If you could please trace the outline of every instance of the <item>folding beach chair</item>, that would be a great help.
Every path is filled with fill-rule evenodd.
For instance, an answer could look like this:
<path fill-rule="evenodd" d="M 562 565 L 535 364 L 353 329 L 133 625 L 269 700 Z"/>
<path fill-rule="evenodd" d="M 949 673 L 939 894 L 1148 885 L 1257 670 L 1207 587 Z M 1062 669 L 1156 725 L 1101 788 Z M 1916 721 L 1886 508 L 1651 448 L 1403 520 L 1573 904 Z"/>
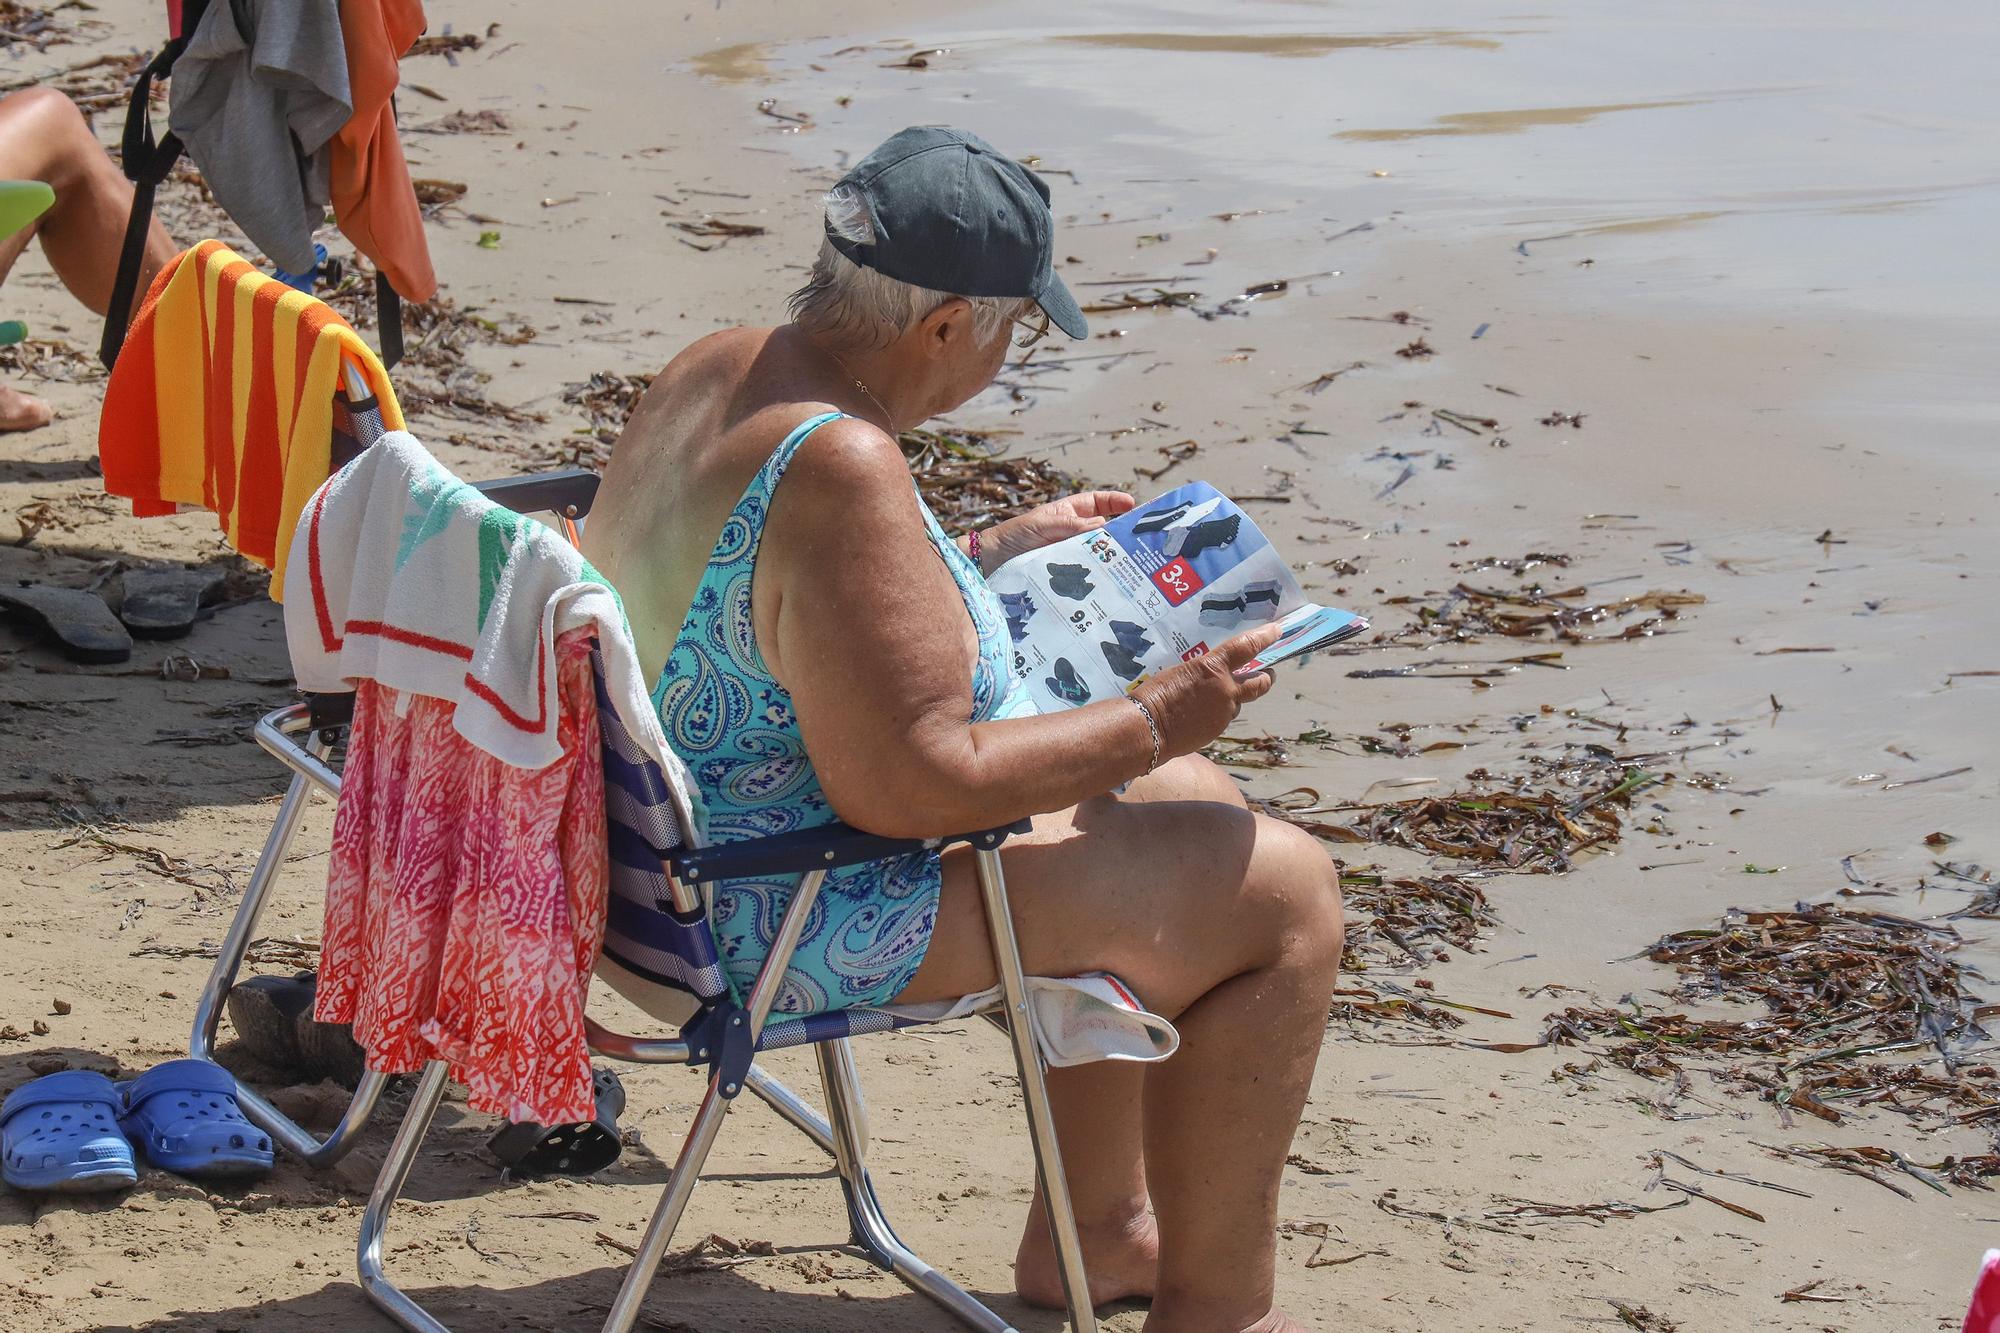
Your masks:
<path fill-rule="evenodd" d="M 972 845 L 1000 981 L 1002 1006 L 991 1014 L 1010 1034 L 1072 1324 L 1081 1333 L 1096 1328 L 1045 1081 L 1045 1067 L 1007 901 L 999 848 L 1027 823 L 925 841 L 880 837 L 837 824 L 754 840 L 702 847 L 677 788 L 624 730 L 606 696 L 601 669 L 598 680 L 611 872 L 610 917 L 597 975 L 647 1013 L 680 1028 L 676 1039 L 636 1038 L 585 1020 L 589 1046 L 599 1056 L 631 1062 L 706 1066 L 709 1085 L 639 1248 L 603 1327 L 630 1330 L 730 1107 L 747 1087 L 834 1158 L 856 1245 L 876 1262 L 974 1328 L 998 1333 L 1012 1326 L 905 1246 L 888 1221 L 868 1173 L 866 1111 L 848 1039 L 910 1025 L 904 1016 L 864 1007 L 766 1022 L 825 874 L 834 868 L 963 842 Z M 254 738 L 294 775 L 196 1009 L 190 1053 L 211 1060 L 220 1016 L 313 792 L 338 798 L 342 778 L 329 761 L 352 718 L 353 694 L 308 696 L 259 720 Z M 363 1215 L 357 1264 L 366 1296 L 404 1327 L 428 1332 L 447 1328 L 390 1280 L 382 1262 L 385 1226 L 445 1090 L 447 1065 L 434 1061 L 424 1070 Z M 740 1004 L 729 991 L 706 913 L 705 886 L 725 878 L 801 873 L 802 877 L 764 966 Z M 237 1097 L 247 1116 L 308 1165 L 325 1166 L 353 1149 L 390 1076 L 369 1069 L 333 1131 L 318 1138 L 238 1080 Z M 552 512 L 574 543 L 597 490 L 596 474 L 573 470 L 484 483 L 477 489 L 518 513 Z M 814 1045 L 826 1103 L 824 1115 L 754 1063 L 758 1051 Z M 380 437 L 383 427 L 363 378 L 349 365 L 338 416 L 358 450 Z"/>

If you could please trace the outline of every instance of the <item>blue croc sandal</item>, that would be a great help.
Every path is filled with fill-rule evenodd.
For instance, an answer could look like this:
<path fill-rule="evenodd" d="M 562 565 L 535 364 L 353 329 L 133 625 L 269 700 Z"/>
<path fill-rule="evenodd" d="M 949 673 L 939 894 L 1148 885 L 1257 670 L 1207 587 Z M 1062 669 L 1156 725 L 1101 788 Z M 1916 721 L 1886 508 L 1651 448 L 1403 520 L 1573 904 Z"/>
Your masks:
<path fill-rule="evenodd" d="M 116 1120 L 123 1103 L 116 1086 L 101 1073 L 73 1069 L 39 1078 L 13 1091 L 0 1106 L 0 1177 L 8 1185 L 23 1191 L 74 1193 L 109 1191 L 133 1186 L 137 1178 L 133 1153 Z"/>
<path fill-rule="evenodd" d="M 274 1165 L 270 1136 L 245 1118 L 235 1098 L 235 1084 L 228 1072 L 204 1060 L 182 1059 L 167 1062 L 123 1085 L 124 1111 L 120 1123 L 152 1165 L 191 1178 L 241 1177 L 265 1174 Z"/>

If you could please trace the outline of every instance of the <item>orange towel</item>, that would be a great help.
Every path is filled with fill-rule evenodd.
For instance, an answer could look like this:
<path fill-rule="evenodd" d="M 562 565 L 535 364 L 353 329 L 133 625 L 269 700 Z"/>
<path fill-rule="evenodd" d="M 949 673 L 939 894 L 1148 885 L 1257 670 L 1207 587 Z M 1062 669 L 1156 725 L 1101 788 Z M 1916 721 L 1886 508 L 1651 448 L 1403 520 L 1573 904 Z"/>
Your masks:
<path fill-rule="evenodd" d="M 399 61 L 425 29 L 426 20 L 420 0 L 341 0 L 339 10 L 354 114 L 330 143 L 330 199 L 341 231 L 377 265 L 404 300 L 419 302 L 430 300 L 438 288 L 423 228 L 423 221 L 396 128 L 392 97 L 399 83 Z"/>
<path fill-rule="evenodd" d="M 107 387 L 98 440 L 106 491 L 130 498 L 139 517 L 173 513 L 181 503 L 213 509 L 233 548 L 274 571 L 272 596 L 280 599 L 286 556 L 300 511 L 330 471 L 335 395 L 343 359 L 355 363 L 378 400 L 385 428 L 399 431 L 405 425 L 386 373 L 374 354 L 345 321 L 326 304 L 262 273 L 213 239 L 177 256 L 158 274 L 132 325 Z"/>

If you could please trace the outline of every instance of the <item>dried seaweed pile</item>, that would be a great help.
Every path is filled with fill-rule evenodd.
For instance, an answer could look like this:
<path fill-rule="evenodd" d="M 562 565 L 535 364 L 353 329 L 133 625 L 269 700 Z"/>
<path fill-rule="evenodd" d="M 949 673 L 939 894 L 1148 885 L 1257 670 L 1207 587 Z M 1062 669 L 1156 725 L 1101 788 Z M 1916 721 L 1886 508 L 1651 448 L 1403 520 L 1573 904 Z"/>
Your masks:
<path fill-rule="evenodd" d="M 988 432 L 916 429 L 902 432 L 899 438 L 906 460 L 926 501 L 947 533 L 955 537 L 974 527 L 1009 517 L 1079 489 L 1079 481 L 1043 460 L 1008 456 Z"/>
<path fill-rule="evenodd" d="M 9 378 L 26 378 L 49 382 L 75 383 L 103 379 L 106 374 L 100 362 L 87 351 L 60 340 L 30 340 L 0 348 L 0 370 Z"/>
<path fill-rule="evenodd" d="M 565 386 L 561 400 L 578 410 L 588 424 L 574 439 L 570 463 L 600 469 L 608 463 L 611 451 L 632 411 L 652 381 L 652 375 L 611 372 L 595 372 L 586 381 Z"/>
<path fill-rule="evenodd" d="M 1627 765 L 1600 747 L 1586 745 L 1559 759 L 1536 763 L 1528 774 L 1502 779 L 1480 768 L 1467 775 L 1472 787 L 1450 794 L 1363 806 L 1320 806 L 1317 793 L 1304 787 L 1264 803 L 1267 810 L 1328 841 L 1393 845 L 1493 868 L 1525 873 L 1564 873 L 1572 868 L 1572 857 L 1585 850 L 1614 843 L 1624 834 L 1624 815 L 1635 795 L 1672 779 Z M 1351 824 L 1330 823 L 1313 816 L 1342 810 L 1357 810 L 1361 817 Z"/>
<path fill-rule="evenodd" d="M 18 44 L 28 44 L 40 49 L 72 40 L 69 30 L 57 22 L 50 9 L 16 0 L 0 0 L 0 48 L 10 49 Z"/>
<path fill-rule="evenodd" d="M 913 478 L 942 526 L 952 535 L 1017 514 L 1076 490 L 1081 483 L 1043 461 L 1009 456 L 989 432 L 955 429 L 911 429 L 898 437 Z M 576 436 L 565 461 L 575 465 L 602 468 L 637 403 L 652 382 L 652 375 L 598 371 L 585 381 L 569 384 L 561 396 L 588 423 Z"/>
<path fill-rule="evenodd" d="M 1268 734 L 1252 737 L 1223 736 L 1202 749 L 1201 753 L 1213 762 L 1231 767 L 1264 769 L 1293 766 L 1292 749 L 1308 747 L 1342 754 L 1363 753 L 1404 759 L 1465 748 L 1466 742 L 1455 740 L 1418 741 L 1415 734 L 1418 728 L 1407 723 L 1386 723 L 1374 733 L 1357 733 L 1346 737 L 1321 726 L 1288 738 Z M 1453 728 L 1469 732 L 1470 725 Z"/>
<path fill-rule="evenodd" d="M 1349 922 L 1342 970 L 1351 973 L 1405 961 L 1420 967 L 1449 958 L 1444 945 L 1472 954 L 1479 932 L 1498 923 L 1483 892 L 1474 882 L 1459 876 L 1389 877 L 1375 868 L 1342 870 L 1341 881 L 1345 906 L 1359 917 Z"/>
<path fill-rule="evenodd" d="M 1450 958 L 1449 948 L 1472 953 L 1480 933 L 1498 922 L 1477 877 L 1503 873 L 1566 874 L 1578 852 L 1619 840 L 1634 796 L 1671 779 L 1645 771 L 1599 745 L 1566 745 L 1559 752 L 1529 755 L 1525 771 L 1504 778 L 1478 768 L 1466 776 L 1471 786 L 1454 794 L 1363 806 L 1324 805 L 1315 790 L 1301 787 L 1259 804 L 1266 811 L 1331 842 L 1391 844 L 1459 861 L 1461 873 L 1393 876 L 1374 867 L 1342 870 L 1342 886 L 1349 919 L 1342 969 L 1350 975 L 1427 966 Z M 1452 1028 L 1463 1021 L 1453 1011 L 1494 1013 L 1443 999 L 1426 980 L 1415 981 L 1416 992 L 1404 991 L 1371 975 L 1368 988 L 1337 991 L 1331 1013 L 1337 1018 L 1411 1022 L 1434 1028 Z M 1267 746 L 1237 741 L 1221 761 L 1264 765 L 1288 762 L 1284 742 L 1271 738 Z M 1411 748 L 1410 727 L 1383 727 L 1399 752 Z M 1296 741 L 1331 745 L 1332 734 L 1321 731 L 1301 735 Z M 1322 816 L 1353 810 L 1362 816 L 1351 824 L 1331 822 Z M 1526 1049 L 1505 1043 L 1492 1049 Z"/>
<path fill-rule="evenodd" d="M 1608 600 L 1592 599 L 1586 585 L 1550 589 L 1535 581 L 1513 589 L 1477 587 L 1460 580 L 1446 592 L 1385 598 L 1385 604 L 1413 608 L 1414 621 L 1386 636 L 1384 642 L 1435 644 L 1476 642 L 1494 635 L 1578 644 L 1643 638 L 1662 631 L 1680 616 L 1681 609 L 1705 603 L 1703 595 L 1682 591 L 1651 591 Z M 1558 563 L 1558 559 L 1523 557 L 1523 568 L 1534 568 L 1534 563 Z M 1486 567 L 1507 567 L 1508 561 L 1491 561 Z"/>
<path fill-rule="evenodd" d="M 478 423 L 527 424 L 545 422 L 546 416 L 493 401 L 484 390 L 491 377 L 467 363 L 467 350 L 480 345 L 515 346 L 535 339 L 537 330 L 516 320 L 496 319 L 460 306 L 449 297 L 440 295 L 425 303 L 402 305 L 404 357 L 396 370 L 397 399 L 407 414 L 432 413 Z M 366 260 L 357 257 L 346 260 L 338 284 L 320 295 L 357 329 L 372 330 L 376 323 L 375 273 Z"/>
<path fill-rule="evenodd" d="M 1979 1021 L 1997 1011 L 1966 991 L 1967 974 L 1952 957 L 1963 942 L 1955 930 L 1885 913 L 1803 905 L 1794 910 L 1731 914 L 1717 928 L 1669 934 L 1648 951 L 1654 961 L 1675 966 L 1681 977 L 1671 995 L 1681 1002 L 1719 1000 L 1762 1008 L 1753 1019 L 1704 1018 L 1643 1008 L 1570 1008 L 1548 1017 L 1547 1039 L 1557 1043 L 1609 1040 L 1608 1058 L 1630 1070 L 1686 1087 L 1684 1063 L 1696 1057 L 1718 1062 L 1710 1071 L 1719 1083 L 1837 1125 L 1851 1107 L 1874 1106 L 1895 1110 L 1923 1124 L 1984 1121 L 2000 1128 L 2000 1076 L 1991 1065 L 1969 1063 L 1965 1048 L 1986 1038 Z M 1916 1064 L 1869 1058 L 1926 1046 L 1937 1054 Z"/>

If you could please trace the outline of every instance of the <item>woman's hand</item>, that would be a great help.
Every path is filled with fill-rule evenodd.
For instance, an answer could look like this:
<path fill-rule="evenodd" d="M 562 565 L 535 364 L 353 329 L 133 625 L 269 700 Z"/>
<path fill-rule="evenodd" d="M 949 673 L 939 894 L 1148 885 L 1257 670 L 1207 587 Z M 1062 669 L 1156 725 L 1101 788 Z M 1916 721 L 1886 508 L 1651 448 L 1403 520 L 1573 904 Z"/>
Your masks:
<path fill-rule="evenodd" d="M 1092 491 L 1064 497 L 979 531 L 979 561 L 983 573 L 992 571 L 1014 557 L 1101 527 L 1110 519 L 1133 509 L 1137 502 L 1130 494 L 1113 491 Z"/>
<path fill-rule="evenodd" d="M 1268 669 L 1240 678 L 1234 673 L 1280 637 L 1280 627 L 1274 623 L 1233 637 L 1206 654 L 1157 673 L 1132 692 L 1151 713 L 1160 732 L 1160 762 L 1198 750 L 1225 732 L 1243 705 L 1262 697 L 1272 687 L 1273 677 Z"/>

